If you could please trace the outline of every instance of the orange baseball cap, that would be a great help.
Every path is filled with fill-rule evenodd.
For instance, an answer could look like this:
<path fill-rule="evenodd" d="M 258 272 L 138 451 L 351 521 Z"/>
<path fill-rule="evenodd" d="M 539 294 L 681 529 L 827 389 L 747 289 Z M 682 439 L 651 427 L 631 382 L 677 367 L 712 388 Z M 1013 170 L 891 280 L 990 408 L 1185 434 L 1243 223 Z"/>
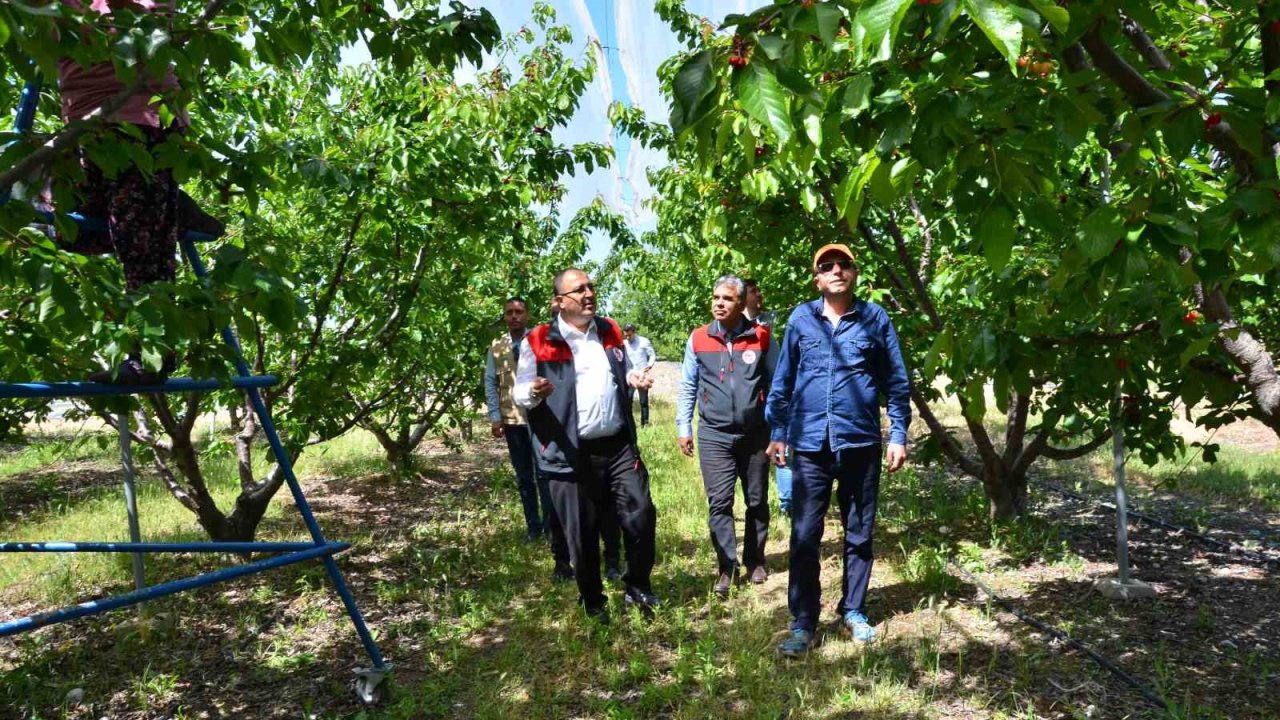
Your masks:
<path fill-rule="evenodd" d="M 849 248 L 845 244 L 837 243 L 831 243 L 823 246 L 816 251 L 813 257 L 812 269 L 816 272 L 818 263 L 822 256 L 830 252 L 838 252 L 844 255 L 852 262 L 856 262 L 855 256 Z"/>

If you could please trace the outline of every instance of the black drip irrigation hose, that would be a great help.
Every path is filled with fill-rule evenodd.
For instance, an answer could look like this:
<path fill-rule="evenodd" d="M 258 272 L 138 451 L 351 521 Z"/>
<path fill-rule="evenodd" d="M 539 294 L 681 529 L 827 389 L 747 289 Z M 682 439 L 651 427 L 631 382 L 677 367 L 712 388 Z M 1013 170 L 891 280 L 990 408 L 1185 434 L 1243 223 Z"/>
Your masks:
<path fill-rule="evenodd" d="M 1188 535 L 1203 543 L 1226 551 L 1257 563 L 1280 568 L 1280 559 L 1249 550 L 1227 541 L 1217 539 L 1183 526 L 1174 524 L 1157 517 L 1145 514 L 1130 508 L 1126 510 L 1128 516 L 1175 533 Z M 1114 512 L 1116 508 L 1113 504 L 1095 499 L 1046 481 L 1038 481 L 1042 486 L 1053 492 Z"/>
<path fill-rule="evenodd" d="M 1141 694 L 1148 702 L 1162 710 L 1169 710 L 1168 703 L 1153 691 L 1144 683 L 1126 672 L 1115 662 L 1090 648 L 1061 630 L 1045 623 L 1030 615 L 996 593 L 975 576 L 956 563 L 953 558 L 948 558 L 946 563 L 964 579 L 979 588 L 991 600 L 1026 624 L 1039 631 L 1063 642 L 1083 653 L 1097 664 Z"/>

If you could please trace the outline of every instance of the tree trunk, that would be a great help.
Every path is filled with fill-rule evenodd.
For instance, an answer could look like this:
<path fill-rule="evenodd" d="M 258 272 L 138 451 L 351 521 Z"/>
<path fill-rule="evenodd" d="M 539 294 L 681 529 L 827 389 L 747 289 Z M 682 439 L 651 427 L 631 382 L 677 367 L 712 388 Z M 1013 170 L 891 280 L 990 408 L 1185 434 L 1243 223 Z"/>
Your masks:
<path fill-rule="evenodd" d="M 1272 354 L 1259 339 L 1255 337 L 1235 319 L 1229 304 L 1220 288 L 1215 288 L 1205 293 L 1201 306 L 1206 318 L 1219 324 L 1218 345 L 1244 373 L 1245 382 L 1254 401 L 1255 416 L 1280 436 L 1280 378 Z"/>
<path fill-rule="evenodd" d="M 982 480 L 988 502 L 989 516 L 994 520 L 1011 520 L 1020 518 L 1026 513 L 1028 496 L 1026 475 L 1008 467 L 1003 463 L 993 464 L 984 464 Z"/>
<path fill-rule="evenodd" d="M 402 431 L 394 438 L 381 424 L 374 422 L 369 422 L 364 426 L 377 440 L 382 448 L 388 463 L 392 471 L 397 477 L 404 478 L 412 474 L 414 467 L 413 457 L 416 446 L 411 443 L 407 431 Z"/>

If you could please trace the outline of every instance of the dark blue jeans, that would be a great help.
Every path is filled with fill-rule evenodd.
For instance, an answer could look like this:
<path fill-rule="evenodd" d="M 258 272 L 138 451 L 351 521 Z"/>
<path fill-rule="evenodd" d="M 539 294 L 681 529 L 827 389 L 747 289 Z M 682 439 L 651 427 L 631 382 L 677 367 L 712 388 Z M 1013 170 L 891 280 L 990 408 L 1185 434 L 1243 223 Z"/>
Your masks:
<path fill-rule="evenodd" d="M 549 487 L 546 478 L 535 472 L 535 459 L 530 431 L 527 425 L 504 425 L 504 434 L 514 470 L 521 499 L 527 532 L 530 537 L 536 537 L 549 529 L 551 506 Z"/>
<path fill-rule="evenodd" d="M 820 613 L 820 548 L 826 515 L 834 486 L 844 529 L 842 595 L 836 609 L 839 616 L 850 610 L 862 611 L 872 568 L 872 539 L 881 463 L 881 446 L 876 445 L 832 452 L 828 449 L 818 452 L 796 452 L 794 459 L 792 497 L 792 526 L 790 546 L 789 608 L 793 617 L 792 628 L 815 631 Z"/>

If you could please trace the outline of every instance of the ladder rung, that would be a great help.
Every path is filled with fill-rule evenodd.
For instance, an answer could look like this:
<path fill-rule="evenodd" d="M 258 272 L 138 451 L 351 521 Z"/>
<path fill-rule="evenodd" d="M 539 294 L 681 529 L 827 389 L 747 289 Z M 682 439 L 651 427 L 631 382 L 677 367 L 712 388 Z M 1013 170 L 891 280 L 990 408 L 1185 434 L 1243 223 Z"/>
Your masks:
<path fill-rule="evenodd" d="M 160 385 L 119 385 L 89 382 L 64 382 L 0 383 L 0 398 L 68 398 L 94 396 L 108 396 L 177 393 L 235 388 L 260 388 L 272 386 L 279 381 L 275 374 L 232 378 L 228 381 L 213 379 L 173 378 Z"/>
<path fill-rule="evenodd" d="M 79 213 L 73 212 L 65 215 L 83 230 L 107 232 L 107 223 L 105 219 L 94 217 L 87 217 Z M 218 239 L 221 234 L 192 230 L 185 230 L 184 238 L 197 243 L 210 242 Z M 36 214 L 46 222 L 52 224 L 55 218 L 54 213 L 37 209 Z"/>

